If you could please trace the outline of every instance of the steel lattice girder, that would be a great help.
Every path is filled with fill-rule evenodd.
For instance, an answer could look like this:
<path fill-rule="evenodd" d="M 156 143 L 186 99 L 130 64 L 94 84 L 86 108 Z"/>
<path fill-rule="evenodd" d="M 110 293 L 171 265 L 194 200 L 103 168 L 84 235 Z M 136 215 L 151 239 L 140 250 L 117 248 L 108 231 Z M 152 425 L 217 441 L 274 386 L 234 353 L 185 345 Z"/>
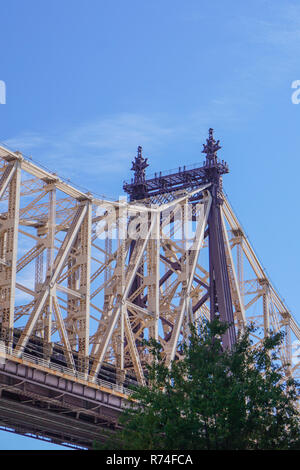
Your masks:
<path fill-rule="evenodd" d="M 162 195 L 155 195 L 142 201 L 113 201 L 103 200 L 82 192 L 21 156 L 0 146 L 0 300 L 1 338 L 7 349 L 17 357 L 32 355 L 52 363 L 63 363 L 70 375 L 82 374 L 89 380 L 96 380 L 110 363 L 115 373 L 111 380 L 121 385 L 131 378 L 145 384 L 145 367 L 152 359 L 141 340 L 151 337 L 160 340 L 167 364 L 181 356 L 181 344 L 188 338 L 190 322 L 197 323 L 210 316 L 210 282 L 207 225 L 212 213 L 211 188 L 209 182 L 193 190 L 185 188 Z M 254 339 L 257 344 L 271 330 L 285 330 L 287 334 L 279 355 L 283 364 L 291 363 L 289 370 L 295 377 L 299 370 L 299 362 L 293 351 L 300 339 L 299 326 L 266 275 L 226 198 L 223 194 L 218 223 L 222 233 L 228 280 L 236 332 L 241 331 L 248 322 L 256 321 L 260 327 Z"/>

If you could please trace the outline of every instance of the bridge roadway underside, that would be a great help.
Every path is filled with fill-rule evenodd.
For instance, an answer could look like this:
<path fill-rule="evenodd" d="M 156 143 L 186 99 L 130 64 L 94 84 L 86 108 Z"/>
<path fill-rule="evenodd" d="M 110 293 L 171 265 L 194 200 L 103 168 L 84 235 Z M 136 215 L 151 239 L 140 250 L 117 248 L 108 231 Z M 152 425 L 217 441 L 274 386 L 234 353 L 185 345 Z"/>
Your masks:
<path fill-rule="evenodd" d="M 6 357 L 5 361 L 0 361 L 0 429 L 8 430 L 19 434 L 26 435 L 75 448 L 93 449 L 93 441 L 105 441 L 105 429 L 113 429 L 115 425 L 122 406 L 126 401 L 126 395 L 94 385 L 90 383 L 85 384 L 57 372 L 39 369 L 21 360 L 11 360 Z"/>

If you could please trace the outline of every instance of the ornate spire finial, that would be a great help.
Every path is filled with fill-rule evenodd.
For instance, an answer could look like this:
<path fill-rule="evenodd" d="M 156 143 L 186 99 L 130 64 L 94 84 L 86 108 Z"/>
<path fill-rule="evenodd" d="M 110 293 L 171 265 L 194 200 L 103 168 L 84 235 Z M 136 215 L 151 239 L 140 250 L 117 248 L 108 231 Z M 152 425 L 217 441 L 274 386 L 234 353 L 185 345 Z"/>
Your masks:
<path fill-rule="evenodd" d="M 206 160 L 209 161 L 213 160 L 217 160 L 217 152 L 221 147 L 219 144 L 220 140 L 216 141 L 215 140 L 213 136 L 213 130 L 211 127 L 209 130 L 209 137 L 206 144 L 203 144 L 203 148 L 202 153 L 206 153 Z"/>
<path fill-rule="evenodd" d="M 138 145 L 137 154 L 137 155 L 132 163 L 132 168 L 130 169 L 134 171 L 134 182 L 137 183 L 143 183 L 145 180 L 145 170 L 149 165 L 147 162 L 148 158 L 144 159 L 142 155 L 142 147 Z"/>
<path fill-rule="evenodd" d="M 140 146 L 138 146 L 137 153 L 137 158 L 141 159 L 143 158 L 142 155 L 142 147 Z"/>

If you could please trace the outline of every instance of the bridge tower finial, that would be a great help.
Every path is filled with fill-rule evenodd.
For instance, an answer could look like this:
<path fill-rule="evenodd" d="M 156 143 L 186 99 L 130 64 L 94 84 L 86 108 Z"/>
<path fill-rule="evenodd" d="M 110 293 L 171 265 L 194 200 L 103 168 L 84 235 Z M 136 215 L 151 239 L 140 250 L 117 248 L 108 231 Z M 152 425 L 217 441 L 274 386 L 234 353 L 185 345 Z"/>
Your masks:
<path fill-rule="evenodd" d="M 137 154 L 132 162 L 131 170 L 134 171 L 134 175 L 133 182 L 134 188 L 130 196 L 131 200 L 138 199 L 144 199 L 147 194 L 147 190 L 145 173 L 145 169 L 149 166 L 148 159 L 143 157 L 142 152 L 142 147 L 138 145 Z"/>
<path fill-rule="evenodd" d="M 213 134 L 213 130 L 211 127 L 209 130 L 209 137 L 206 141 L 206 144 L 203 144 L 203 148 L 202 153 L 206 153 L 206 163 L 213 162 L 217 162 L 217 151 L 222 148 L 219 144 L 220 141 L 215 141 Z"/>
<path fill-rule="evenodd" d="M 138 145 L 137 154 L 137 155 L 132 163 L 132 168 L 130 169 L 134 171 L 134 183 L 138 184 L 146 182 L 145 181 L 145 170 L 149 165 L 147 162 L 148 158 L 144 159 L 142 155 L 142 147 Z"/>

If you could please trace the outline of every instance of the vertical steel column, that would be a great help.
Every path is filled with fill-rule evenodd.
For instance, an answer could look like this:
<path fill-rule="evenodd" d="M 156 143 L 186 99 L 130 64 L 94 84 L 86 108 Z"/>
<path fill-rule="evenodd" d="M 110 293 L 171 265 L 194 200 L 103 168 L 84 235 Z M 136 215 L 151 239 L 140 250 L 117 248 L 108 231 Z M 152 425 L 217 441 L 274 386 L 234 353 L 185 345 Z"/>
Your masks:
<path fill-rule="evenodd" d="M 137 155 L 132 163 L 132 168 L 130 169 L 134 171 L 134 178 L 135 190 L 130 196 L 130 201 L 139 200 L 144 199 L 147 195 L 147 191 L 145 181 L 145 169 L 149 166 L 147 162 L 147 157 L 145 160 L 142 155 L 142 147 L 138 146 Z M 141 283 L 141 278 L 144 274 L 144 269 L 142 264 L 138 271 L 138 274 L 134 280 L 130 294 L 130 295 L 134 292 L 140 287 Z M 134 300 L 133 302 L 139 306 L 143 306 L 142 297 L 140 293 Z M 135 241 L 133 240 L 130 247 L 130 258 L 135 246 Z"/>
<path fill-rule="evenodd" d="M 240 291 L 240 283 L 235 268 L 231 249 L 226 226 L 223 210 L 223 205 L 221 208 L 221 216 L 222 222 L 226 256 L 227 270 L 229 278 L 232 300 L 235 310 L 234 314 L 236 322 L 236 326 L 240 334 L 243 331 L 246 324 L 246 317 L 244 305 Z M 241 268 L 238 273 L 241 275 Z"/>
<path fill-rule="evenodd" d="M 45 225 L 37 224 L 35 228 L 37 232 L 36 231 L 37 240 L 36 245 L 37 255 L 35 259 L 35 291 L 38 296 L 42 288 L 44 281 L 44 251 L 40 248 L 44 246 L 42 237 L 47 229 Z M 46 304 L 36 323 L 35 328 L 35 334 L 43 339 L 43 349 L 44 357 L 47 358 L 47 342 L 45 337 L 46 335 L 46 327 L 45 323 L 47 314 L 47 306 Z"/>
<path fill-rule="evenodd" d="M 79 306 L 77 318 L 78 344 L 78 348 L 79 370 L 82 372 L 88 372 L 89 356 L 89 328 L 90 306 L 90 274 L 91 252 L 91 238 L 92 216 L 92 203 L 86 200 L 87 211 L 80 228 L 78 236 L 80 247 L 80 258 L 75 259 L 79 265 L 79 290 L 82 296 L 79 302 Z"/>
<path fill-rule="evenodd" d="M 284 326 L 285 334 L 284 340 L 284 344 L 286 355 L 286 365 L 290 374 L 292 374 L 291 370 L 293 366 L 292 361 L 292 350 L 291 329 L 291 316 L 289 312 L 282 312 L 281 314 L 283 319 L 282 320 L 282 325 Z"/>
<path fill-rule="evenodd" d="M 148 254 L 147 261 L 148 277 L 147 275 L 148 293 L 148 309 L 152 312 L 154 316 L 152 324 L 149 328 L 149 336 L 157 341 L 158 341 L 158 333 L 159 311 L 160 305 L 159 301 L 159 297 L 160 263 L 160 212 L 158 211 L 152 215 L 155 217 L 155 224 L 153 232 L 153 236 L 151 240 L 149 240 L 147 254 Z"/>
<path fill-rule="evenodd" d="M 118 253 L 116 263 L 116 274 L 117 278 L 116 282 L 117 286 L 117 295 L 122 295 L 125 287 L 125 260 L 126 256 L 125 237 L 125 233 L 127 226 L 125 216 L 127 213 L 126 209 L 120 207 L 119 212 L 119 217 L 117 225 L 118 232 Z M 116 337 L 115 339 L 116 361 L 116 379 L 118 384 L 122 385 L 124 382 L 126 370 L 125 369 L 125 319 L 127 311 L 126 304 L 125 302 L 121 302 L 121 308 Z"/>
<path fill-rule="evenodd" d="M 244 274 L 243 253 L 243 234 L 240 232 L 238 235 L 238 242 L 236 246 L 237 252 L 237 276 L 241 299 L 243 305 L 244 307 L 244 291 L 245 293 L 244 284 Z"/>
<path fill-rule="evenodd" d="M 137 150 L 137 155 L 132 163 L 132 168 L 130 169 L 134 171 L 134 182 L 135 188 L 134 192 L 130 196 L 130 201 L 139 200 L 144 199 L 147 195 L 147 191 L 145 181 L 145 169 L 149 166 L 147 162 L 147 157 L 145 160 L 142 155 L 142 148 L 140 145 Z M 135 292 L 139 290 L 142 284 L 144 276 L 144 264 L 142 259 L 142 261 L 137 271 L 137 274 L 134 279 L 129 293 L 129 297 Z M 144 307 L 143 297 L 142 292 L 139 292 L 133 300 L 133 303 L 141 307 Z M 129 256 L 129 260 L 130 260 L 134 251 L 137 242 L 133 239 L 130 245 Z M 140 328 L 139 322 L 136 327 L 133 329 L 133 333 L 136 333 Z M 136 345 L 139 349 L 139 339 L 136 339 Z M 128 315 L 130 321 L 131 315 L 129 311 Z"/>
<path fill-rule="evenodd" d="M 269 290 L 270 292 L 269 285 L 267 279 L 262 279 L 261 278 L 260 283 L 262 286 L 263 292 L 262 296 L 263 304 L 263 311 L 264 331 L 264 335 L 266 338 L 269 334 L 270 330 L 270 307 Z"/>
<path fill-rule="evenodd" d="M 79 301 L 74 295 L 68 293 L 67 300 L 67 310 L 66 327 L 71 347 L 74 350 L 76 350 L 77 343 L 76 328 L 76 324 L 75 319 Z M 68 262 L 68 266 L 69 274 L 67 280 L 67 285 L 70 290 L 78 291 L 79 286 L 78 275 L 78 270 L 76 266 L 76 262 L 75 257 L 69 257 Z M 77 249 L 78 240 L 77 236 L 75 242 L 74 240 L 74 245 Z"/>
<path fill-rule="evenodd" d="M 2 318 L 1 337 L 8 347 L 12 346 L 13 339 L 14 319 L 15 298 L 16 272 L 18 241 L 19 210 L 20 200 L 21 168 L 21 163 L 17 160 L 14 164 L 14 172 L 10 179 L 8 187 L 9 191 L 7 218 L 4 231 L 1 236 L 2 260 L 3 264 L 0 262 L 0 297 L 2 309 Z"/>
<path fill-rule="evenodd" d="M 230 327 L 224 335 L 224 347 L 231 348 L 236 340 L 232 303 L 228 273 L 226 263 L 226 259 L 222 226 L 220 216 L 220 208 L 216 202 L 216 197 L 213 196 L 213 200 L 211 210 L 208 221 L 209 229 L 209 244 L 210 288 L 210 309 L 211 319 L 213 319 L 217 316 L 219 316 L 221 321 L 230 323 Z"/>
<path fill-rule="evenodd" d="M 37 256 L 35 262 L 35 292 L 39 292 L 43 283 L 44 262 L 44 253 L 42 250 Z M 41 242 L 37 242 L 37 246 L 39 246 Z M 39 235 L 40 234 L 36 235 L 39 236 Z"/>
<path fill-rule="evenodd" d="M 56 226 L 56 186 L 50 183 L 48 185 L 48 215 L 47 232 L 46 230 L 47 238 L 46 271 L 46 276 L 51 276 L 52 274 L 54 258 L 54 246 Z M 53 290 L 50 288 L 49 299 L 45 309 L 44 328 L 44 355 L 49 361 L 52 353 L 52 344 L 51 340 L 52 334 L 52 325 L 53 303 Z"/>
<path fill-rule="evenodd" d="M 210 316 L 213 320 L 217 315 L 221 321 L 229 323 L 230 325 L 223 338 L 223 344 L 225 348 L 231 348 L 236 340 L 231 292 L 226 260 L 225 243 L 223 231 L 220 207 L 223 203 L 222 194 L 222 174 L 228 171 L 225 163 L 218 160 L 217 151 L 221 148 L 218 141 L 216 142 L 213 136 L 213 129 L 209 129 L 209 136 L 202 152 L 206 154 L 206 161 L 204 166 L 207 178 L 211 185 L 212 204 L 208 220 L 209 246 L 210 300 Z"/>

